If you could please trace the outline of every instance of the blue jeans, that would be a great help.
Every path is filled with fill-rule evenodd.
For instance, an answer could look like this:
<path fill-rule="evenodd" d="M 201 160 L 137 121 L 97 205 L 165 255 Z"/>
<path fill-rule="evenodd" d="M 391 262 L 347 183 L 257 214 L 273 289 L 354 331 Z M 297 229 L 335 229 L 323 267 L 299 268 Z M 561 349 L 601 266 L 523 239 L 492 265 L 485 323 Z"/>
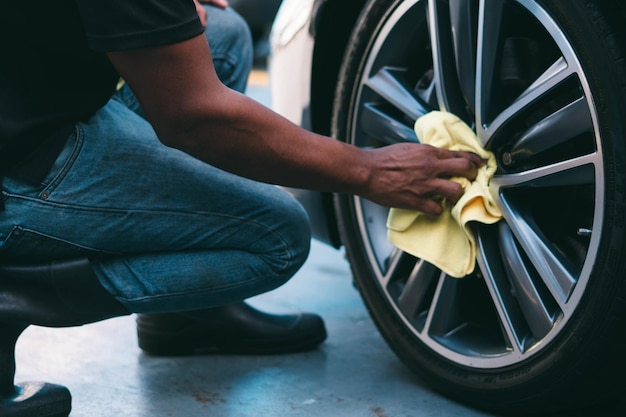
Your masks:
<path fill-rule="evenodd" d="M 131 312 L 146 313 L 193 310 L 235 302 L 280 286 L 298 270 L 308 255 L 310 240 L 308 219 L 304 210 L 292 197 L 278 187 L 249 180 L 227 173 L 197 160 L 184 153 L 161 144 L 149 123 L 116 96 L 86 122 L 78 123 L 44 182 L 36 186 L 8 177 L 4 178 L 5 211 L 0 213 L 0 261 L 29 261 L 89 257 L 100 282 Z"/>

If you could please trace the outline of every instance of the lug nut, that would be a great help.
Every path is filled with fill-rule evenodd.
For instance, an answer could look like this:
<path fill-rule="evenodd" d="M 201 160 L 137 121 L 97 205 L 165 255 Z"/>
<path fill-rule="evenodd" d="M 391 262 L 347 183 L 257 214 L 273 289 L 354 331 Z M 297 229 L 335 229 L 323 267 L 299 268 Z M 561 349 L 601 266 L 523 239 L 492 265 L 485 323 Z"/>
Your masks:
<path fill-rule="evenodd" d="M 508 166 L 512 164 L 513 162 L 513 158 L 510 152 L 504 152 L 501 157 L 502 164 L 506 166 Z"/>

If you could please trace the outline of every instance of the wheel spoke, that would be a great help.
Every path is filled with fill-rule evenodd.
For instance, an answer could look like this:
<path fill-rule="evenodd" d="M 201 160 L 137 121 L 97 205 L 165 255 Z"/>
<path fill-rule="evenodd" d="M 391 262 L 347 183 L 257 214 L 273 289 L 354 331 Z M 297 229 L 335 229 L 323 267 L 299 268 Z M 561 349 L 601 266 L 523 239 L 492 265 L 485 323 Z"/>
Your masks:
<path fill-rule="evenodd" d="M 447 111 L 458 115 L 463 118 L 466 114 L 464 99 L 460 89 L 458 76 L 455 65 L 451 65 L 456 59 L 451 32 L 450 13 L 440 6 L 438 0 L 429 0 L 428 18 L 433 58 L 434 81 L 436 86 L 438 103 L 441 110 Z"/>
<path fill-rule="evenodd" d="M 560 58 L 552 65 L 525 90 L 512 104 L 508 106 L 490 121 L 486 119 L 483 112 L 477 116 L 477 133 L 482 140 L 483 145 L 487 144 L 490 140 L 506 123 L 516 119 L 529 106 L 541 98 L 548 96 L 550 92 L 554 91 L 560 84 L 573 74 L 572 70 L 567 64 L 563 58 Z M 478 101 L 486 101 L 486 98 L 478 97 Z M 485 87 L 479 88 L 479 94 Z M 483 84 L 484 80 L 479 82 Z"/>
<path fill-rule="evenodd" d="M 473 112 L 475 104 L 475 84 L 476 64 L 477 14 L 474 1 L 465 0 L 450 0 L 450 16 L 457 73 L 459 77 L 460 86 L 467 105 Z"/>
<path fill-rule="evenodd" d="M 402 74 L 407 70 L 386 67 L 378 71 L 374 76 L 367 79 L 366 85 L 392 105 L 410 118 L 410 120 L 415 120 L 429 111 L 426 105 L 413 95 L 409 86 L 403 80 Z"/>
<path fill-rule="evenodd" d="M 521 254 L 509 227 L 503 222 L 501 222 L 499 228 L 501 255 L 505 269 L 511 283 L 513 293 L 518 302 L 522 312 L 530 329 L 536 340 L 543 338 L 552 328 L 555 321 L 552 314 L 543 300 L 538 289 L 534 283 L 531 274 L 522 258 Z"/>
<path fill-rule="evenodd" d="M 381 282 L 381 286 L 387 287 L 389 283 L 395 280 L 404 278 L 400 270 L 400 262 L 405 254 L 402 250 L 394 247 L 386 261 L 386 265 L 387 267 L 383 274 Z"/>
<path fill-rule="evenodd" d="M 524 100 L 527 102 L 536 100 L 539 97 L 546 95 L 548 92 L 553 90 L 566 79 L 575 73 L 574 69 L 568 65 L 566 61 L 563 57 L 560 57 L 545 71 L 519 96 L 518 100 Z"/>
<path fill-rule="evenodd" d="M 524 253 L 554 298 L 561 307 L 566 303 L 576 283 L 575 269 L 571 262 L 561 254 L 558 250 L 547 243 L 548 239 L 540 232 L 539 227 L 522 213 L 516 212 L 506 199 L 502 199 L 503 217 L 507 222 Z"/>
<path fill-rule="evenodd" d="M 493 301 L 498 316 L 499 322 L 505 336 L 507 342 L 507 346 L 516 352 L 524 351 L 524 341 L 526 337 L 526 329 L 525 320 L 514 297 L 510 289 L 510 285 L 507 279 L 505 270 L 496 268 L 498 264 L 491 261 L 486 254 L 495 252 L 485 249 L 490 244 L 485 239 L 482 234 L 478 234 L 478 244 L 480 248 L 477 261 L 486 285 Z"/>
<path fill-rule="evenodd" d="M 439 270 L 431 264 L 424 261 L 420 260 L 413 269 L 403 290 L 398 300 L 398 306 L 407 318 L 412 319 L 418 312 L 427 298 L 431 284 L 440 274 Z"/>
<path fill-rule="evenodd" d="M 418 140 L 414 130 L 385 112 L 380 107 L 370 103 L 366 103 L 363 107 L 363 116 L 361 119 L 360 128 L 370 137 L 385 144 L 391 144 L 408 141 L 417 142 Z"/>
<path fill-rule="evenodd" d="M 477 111 L 476 117 L 477 121 L 477 128 L 488 125 L 495 115 L 495 106 L 494 99 L 497 95 L 497 89 L 495 80 L 497 71 L 496 66 L 500 60 L 497 59 L 498 51 L 498 47 L 501 37 L 501 25 L 504 6 L 504 2 L 497 0 L 480 0 L 478 23 L 477 58 L 476 99 L 477 103 L 475 107 Z"/>
<path fill-rule="evenodd" d="M 510 153 L 514 161 L 518 162 L 544 151 L 564 143 L 570 139 L 593 129 L 592 121 L 589 112 L 589 104 L 583 96 L 570 104 L 546 117 L 534 126 L 523 133 L 512 148 Z"/>
<path fill-rule="evenodd" d="M 496 201 L 502 189 L 509 187 L 525 185 L 530 186 L 530 185 L 546 187 L 551 186 L 586 185 L 593 185 L 595 181 L 594 171 L 593 166 L 601 163 L 600 157 L 597 153 L 593 153 L 518 173 L 499 175 L 494 176 L 490 182 L 490 190 Z"/>
<path fill-rule="evenodd" d="M 439 277 L 439 281 L 431 305 L 425 327 L 425 331 L 434 338 L 441 337 L 448 333 L 457 327 L 460 321 L 458 302 L 460 293 L 459 288 L 460 280 L 448 277 L 442 272 Z"/>
<path fill-rule="evenodd" d="M 521 173 L 497 176 L 492 179 L 490 186 L 506 221 L 520 245 L 518 247 L 508 246 L 513 253 L 522 249 L 554 298 L 562 306 L 570 296 L 576 282 L 575 267 L 556 249 L 547 244 L 548 240 L 541 232 L 539 227 L 526 214 L 524 209 L 518 209 L 505 197 L 507 190 L 523 187 L 534 187 L 538 189 L 544 187 L 557 187 L 591 185 L 595 184 L 595 177 L 594 164 L 599 163 L 598 154 L 591 154 Z"/>

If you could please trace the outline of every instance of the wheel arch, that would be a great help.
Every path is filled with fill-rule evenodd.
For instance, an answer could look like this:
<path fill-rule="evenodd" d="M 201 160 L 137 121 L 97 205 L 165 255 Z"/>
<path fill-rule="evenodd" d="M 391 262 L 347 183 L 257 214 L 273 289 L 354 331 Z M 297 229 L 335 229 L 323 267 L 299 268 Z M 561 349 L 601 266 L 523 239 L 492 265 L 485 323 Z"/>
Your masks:
<path fill-rule="evenodd" d="M 310 116 L 311 130 L 319 134 L 330 135 L 332 110 L 340 66 L 353 28 L 366 0 L 347 1 L 343 0 L 328 0 L 316 2 L 310 29 L 315 40 L 312 61 L 310 94 Z M 334 208 L 332 193 L 322 193 L 322 201 L 327 220 L 328 231 L 332 246 L 339 248 L 341 245 Z"/>

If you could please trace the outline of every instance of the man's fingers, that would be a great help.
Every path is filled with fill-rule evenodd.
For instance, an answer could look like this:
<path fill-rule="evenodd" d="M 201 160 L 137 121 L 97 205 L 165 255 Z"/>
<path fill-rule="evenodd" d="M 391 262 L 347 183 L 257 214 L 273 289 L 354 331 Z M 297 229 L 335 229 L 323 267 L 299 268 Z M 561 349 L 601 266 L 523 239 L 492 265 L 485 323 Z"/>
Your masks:
<path fill-rule="evenodd" d="M 434 217 L 439 215 L 443 212 L 443 208 L 440 202 L 430 199 L 428 200 L 423 200 L 420 207 L 419 211 L 429 216 L 433 216 Z"/>
<path fill-rule="evenodd" d="M 439 163 L 440 171 L 440 175 L 448 178 L 453 177 L 465 177 L 471 180 L 475 179 L 477 174 L 478 168 L 486 162 L 476 155 L 473 154 L 465 154 L 458 157 L 447 158 L 445 159 L 440 159 Z M 475 157 L 470 157 L 472 155 Z"/>
<path fill-rule="evenodd" d="M 445 155 L 440 155 L 439 166 L 441 171 L 439 176 L 429 181 L 431 199 L 423 202 L 424 208 L 420 210 L 429 215 L 438 215 L 441 211 L 441 199 L 446 199 L 449 203 L 454 204 L 462 197 L 464 190 L 461 184 L 455 181 L 450 180 L 451 177 L 464 177 L 470 180 L 474 180 L 477 176 L 478 168 L 487 162 L 475 154 L 466 152 L 451 151 L 447 151 Z"/>
<path fill-rule="evenodd" d="M 462 186 L 458 183 L 450 180 L 442 179 L 431 179 L 428 183 L 428 187 L 429 191 L 421 194 L 416 200 L 406 201 L 407 205 L 390 205 L 396 207 L 417 210 L 430 216 L 437 216 L 441 214 L 443 210 L 443 206 L 444 200 L 450 204 L 454 204 L 460 199 L 464 192 Z"/>
<path fill-rule="evenodd" d="M 460 199 L 464 192 L 463 187 L 457 182 L 445 179 L 433 179 L 430 183 L 432 190 L 432 195 L 442 197 L 454 204 Z"/>
<path fill-rule="evenodd" d="M 468 159 L 478 167 L 482 166 L 486 164 L 486 160 L 482 159 L 479 155 L 476 154 L 471 152 L 453 151 L 453 157 L 456 158 L 466 158 Z"/>
<path fill-rule="evenodd" d="M 197 1 L 199 0 L 194 0 L 195 8 L 196 6 L 196 11 L 203 27 L 206 27 L 207 22 L 206 19 L 206 15 L 207 17 L 206 11 L 202 5 Z"/>
<path fill-rule="evenodd" d="M 229 4 L 227 0 L 200 0 L 201 3 L 207 4 L 211 4 L 220 8 L 224 8 L 228 7 Z"/>

